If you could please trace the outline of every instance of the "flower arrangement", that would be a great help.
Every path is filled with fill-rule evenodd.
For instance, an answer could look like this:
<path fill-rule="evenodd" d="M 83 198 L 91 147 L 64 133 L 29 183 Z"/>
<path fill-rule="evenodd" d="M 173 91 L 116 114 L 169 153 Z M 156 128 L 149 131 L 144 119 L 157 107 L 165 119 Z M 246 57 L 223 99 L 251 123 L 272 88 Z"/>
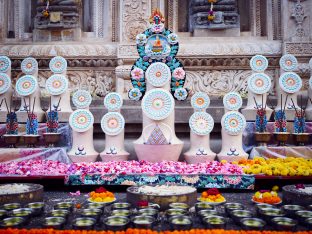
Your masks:
<path fill-rule="evenodd" d="M 282 201 L 281 199 L 278 195 L 277 191 L 263 190 L 259 190 L 261 191 L 257 191 L 252 198 L 252 200 L 259 203 L 276 204 L 280 203 Z"/>
<path fill-rule="evenodd" d="M 25 105 L 25 109 L 27 113 L 27 118 L 28 116 L 26 123 L 26 134 L 29 135 L 38 135 L 38 120 L 37 116 L 34 112 L 35 102 L 36 102 L 36 98 L 35 96 L 33 103 L 32 111 L 30 111 L 30 99 L 29 101 L 29 105 L 27 105 L 25 99 L 24 100 Z"/>
<path fill-rule="evenodd" d="M 13 135 L 18 135 L 18 124 L 16 112 L 17 110 L 15 106 L 13 111 L 12 112 L 11 106 L 13 97 L 12 96 L 10 102 L 10 106 L 9 108 L 7 102 L 5 98 L 1 100 L 0 107 L 1 107 L 3 102 L 5 102 L 6 107 L 7 111 L 6 124 L 6 134 Z"/>
<path fill-rule="evenodd" d="M 266 132 L 267 121 L 266 114 L 266 104 L 264 107 L 263 102 L 263 94 L 262 96 L 262 101 L 261 105 L 259 105 L 254 96 L 254 100 L 256 107 L 257 111 L 256 116 L 256 131 L 261 133 Z"/>
<path fill-rule="evenodd" d="M 225 202 L 225 199 L 221 194 L 217 188 L 212 188 L 207 190 L 203 192 L 202 192 L 201 196 L 199 200 L 203 202 L 209 202 L 216 203 Z"/>
<path fill-rule="evenodd" d="M 254 175 L 261 174 L 279 176 L 312 176 L 312 160 L 308 159 L 291 157 L 283 158 L 270 159 L 266 159 L 259 157 L 255 158 L 250 160 L 241 160 L 237 162 L 233 162 L 233 164 L 237 164 L 243 168 L 244 173 L 249 174 L 256 174 Z"/>
<path fill-rule="evenodd" d="M 108 191 L 103 187 L 99 187 L 101 188 L 97 188 L 94 192 L 93 190 L 89 195 L 92 202 L 111 202 L 115 200 L 115 197 L 113 193 Z"/>
<path fill-rule="evenodd" d="M 46 118 L 47 118 L 46 127 L 47 127 L 46 130 L 47 133 L 57 133 L 58 131 L 58 123 L 59 125 L 58 118 L 58 109 L 60 104 L 61 98 L 61 96 L 58 103 L 54 108 L 54 110 L 51 109 L 52 105 L 52 99 L 50 96 L 50 111 L 47 113 Z"/>
<path fill-rule="evenodd" d="M 281 93 L 281 106 L 280 110 L 276 111 L 274 115 L 275 123 L 275 131 L 278 132 L 287 132 L 286 124 L 287 125 L 285 110 L 288 97 L 288 94 L 286 97 L 285 103 L 283 107 L 283 96 Z"/>
<path fill-rule="evenodd" d="M 303 106 L 302 94 L 301 96 L 301 105 L 300 110 L 297 110 L 297 109 L 294 103 L 293 99 L 291 99 L 293 106 L 295 110 L 294 127 L 294 133 L 301 133 L 301 134 L 305 132 L 305 111 L 308 104 L 309 99 L 308 97 L 307 102 L 305 106 Z"/>

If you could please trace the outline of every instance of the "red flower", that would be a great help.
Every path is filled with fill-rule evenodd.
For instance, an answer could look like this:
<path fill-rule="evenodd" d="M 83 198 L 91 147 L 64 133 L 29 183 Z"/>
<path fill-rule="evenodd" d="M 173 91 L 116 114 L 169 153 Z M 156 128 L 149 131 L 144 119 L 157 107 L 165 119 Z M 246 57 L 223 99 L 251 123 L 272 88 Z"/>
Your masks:
<path fill-rule="evenodd" d="M 212 188 L 210 190 L 209 188 L 206 192 L 209 194 L 207 195 L 216 195 L 220 194 L 219 190 L 216 188 Z"/>
<path fill-rule="evenodd" d="M 97 193 L 102 193 L 108 191 L 103 187 L 99 187 L 101 188 L 98 188 L 94 191 Z"/>
<path fill-rule="evenodd" d="M 138 207 L 147 207 L 149 203 L 147 202 L 149 201 L 138 201 L 137 204 Z"/>
<path fill-rule="evenodd" d="M 297 184 L 295 185 L 296 189 L 304 189 L 305 188 L 304 184 Z"/>

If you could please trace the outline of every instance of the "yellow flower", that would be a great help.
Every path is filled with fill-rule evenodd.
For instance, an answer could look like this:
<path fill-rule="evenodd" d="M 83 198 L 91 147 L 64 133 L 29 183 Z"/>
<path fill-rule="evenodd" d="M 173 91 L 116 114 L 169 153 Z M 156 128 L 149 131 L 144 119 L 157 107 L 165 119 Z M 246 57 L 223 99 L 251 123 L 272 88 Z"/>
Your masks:
<path fill-rule="evenodd" d="M 273 185 L 272 191 L 273 191 L 277 192 L 279 189 L 279 188 L 276 184 L 274 187 Z"/>
<path fill-rule="evenodd" d="M 272 196 L 270 192 L 266 192 L 262 194 L 263 199 L 264 198 L 268 198 L 272 197 Z"/>

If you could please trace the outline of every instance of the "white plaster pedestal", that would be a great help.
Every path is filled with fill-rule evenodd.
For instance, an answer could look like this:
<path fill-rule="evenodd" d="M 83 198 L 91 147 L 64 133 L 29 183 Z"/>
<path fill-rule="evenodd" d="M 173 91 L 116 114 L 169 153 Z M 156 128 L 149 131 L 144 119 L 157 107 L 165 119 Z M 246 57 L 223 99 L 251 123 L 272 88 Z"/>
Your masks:
<path fill-rule="evenodd" d="M 295 116 L 296 113 L 295 108 L 291 107 L 293 106 L 293 104 L 291 100 L 292 99 L 297 110 L 298 111 L 300 111 L 302 109 L 298 106 L 297 101 L 297 94 L 295 93 L 292 94 L 288 93 L 285 92 L 280 89 L 278 89 L 277 94 L 278 99 L 277 104 L 275 110 L 275 112 L 281 110 L 281 104 L 284 109 L 286 97 L 288 94 L 288 96 L 285 109 L 286 119 L 287 121 L 292 120 L 290 121 L 294 120 Z M 282 103 L 281 102 L 281 93 L 283 98 Z"/>
<path fill-rule="evenodd" d="M 0 103 L 3 99 L 2 105 L 0 111 L 0 122 L 5 123 L 6 121 L 7 115 L 8 113 L 6 105 L 4 100 L 6 100 L 8 107 L 9 108 L 10 108 L 10 104 L 11 98 L 13 94 L 13 90 L 11 86 L 8 91 L 0 95 Z M 11 106 L 13 112 L 14 104 L 12 103 L 13 106 Z M 19 122 L 19 119 L 18 120 Z"/>

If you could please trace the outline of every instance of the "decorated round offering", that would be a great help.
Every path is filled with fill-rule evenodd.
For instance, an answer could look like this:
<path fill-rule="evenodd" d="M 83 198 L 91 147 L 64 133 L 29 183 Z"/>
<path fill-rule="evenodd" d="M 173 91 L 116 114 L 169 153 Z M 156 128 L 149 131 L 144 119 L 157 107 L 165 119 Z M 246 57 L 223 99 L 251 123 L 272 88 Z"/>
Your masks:
<path fill-rule="evenodd" d="M 37 80 L 34 76 L 30 75 L 25 75 L 18 79 L 16 83 L 16 92 L 21 96 L 28 96 L 34 93 L 38 85 Z"/>
<path fill-rule="evenodd" d="M 229 92 L 231 93 L 227 93 L 223 98 L 223 104 L 226 109 L 231 110 L 238 110 L 242 105 L 242 99 L 240 95 L 238 93 L 234 92 Z"/>
<path fill-rule="evenodd" d="M 21 64 L 21 68 L 22 72 L 28 75 L 31 75 L 35 73 L 38 69 L 38 63 L 36 59 L 31 57 L 28 57 L 23 60 Z"/>
<path fill-rule="evenodd" d="M 171 77 L 171 74 L 170 69 L 165 63 L 158 62 L 151 64 L 147 69 L 145 74 L 146 76 L 146 78 L 150 84 L 156 87 L 161 87 L 163 86 L 170 81 Z"/>
<path fill-rule="evenodd" d="M 11 67 L 11 60 L 6 56 L 0 56 L 0 72 L 4 73 L 8 71 Z"/>
<path fill-rule="evenodd" d="M 294 56 L 290 54 L 286 54 L 282 56 L 279 62 L 280 66 L 283 70 L 288 72 L 293 71 L 297 68 L 298 64 L 298 62 L 295 56 Z"/>
<path fill-rule="evenodd" d="M 124 118 L 120 113 L 116 112 L 109 112 L 102 117 L 101 123 L 101 127 L 104 133 L 112 136 L 117 135 L 122 132 L 125 126 L 125 122 Z"/>
<path fill-rule="evenodd" d="M 68 80 L 65 76 L 57 74 L 53 75 L 46 81 L 46 90 L 52 95 L 59 95 L 65 92 L 68 88 Z"/>
<path fill-rule="evenodd" d="M 8 75 L 4 73 L 0 73 L 0 94 L 2 94 L 8 91 L 11 85 L 11 80 L 9 76 Z"/>
<path fill-rule="evenodd" d="M 208 135 L 212 130 L 214 126 L 214 121 L 210 114 L 209 114 L 205 112 L 197 112 L 193 113 L 189 120 L 189 124 L 190 128 L 195 134 L 200 135 Z"/>
<path fill-rule="evenodd" d="M 50 70 L 54 73 L 62 73 L 66 71 L 67 67 L 67 63 L 66 59 L 60 56 L 55 56 L 57 57 L 52 58 L 49 64 L 49 66 Z"/>
<path fill-rule="evenodd" d="M 110 111 L 117 111 L 121 109 L 123 102 L 123 100 L 120 94 L 115 92 L 113 92 L 108 94 L 107 94 L 104 99 L 104 106 Z"/>
<path fill-rule="evenodd" d="M 90 93 L 88 91 L 84 90 L 79 90 L 75 92 L 72 97 L 73 104 L 78 108 L 85 108 L 89 107 L 92 101 L 92 97 Z"/>
<path fill-rule="evenodd" d="M 74 131 L 80 132 L 84 132 L 88 130 L 92 127 L 94 122 L 94 118 L 91 112 L 87 110 L 79 109 L 70 114 L 69 123 L 71 127 Z"/>
<path fill-rule="evenodd" d="M 149 118 L 155 120 L 162 120 L 166 118 L 171 114 L 174 109 L 174 100 L 171 94 L 167 91 L 163 89 L 153 89 L 146 93 L 142 100 L 142 103 L 141 103 L 143 111 L 147 116 Z"/>
<path fill-rule="evenodd" d="M 255 73 L 251 75 L 248 80 L 248 87 L 250 90 L 251 91 L 256 94 L 262 94 L 266 93 L 270 90 L 271 86 L 271 80 L 269 76 L 263 73 Z"/>
<path fill-rule="evenodd" d="M 202 92 L 198 92 L 194 94 L 191 99 L 191 103 L 192 107 L 196 110 L 203 110 L 207 109 L 210 104 L 210 99 L 208 95 L 206 93 Z"/>
<path fill-rule="evenodd" d="M 252 57 L 250 61 L 250 66 L 253 71 L 258 72 L 263 72 L 267 69 L 268 65 L 268 61 L 266 57 L 261 55 L 256 55 Z"/>
<path fill-rule="evenodd" d="M 244 116 L 242 114 L 235 111 L 232 111 L 228 112 L 223 116 L 221 120 L 221 124 L 225 131 L 230 135 L 237 135 L 243 131 L 246 125 L 246 120 Z"/>
<path fill-rule="evenodd" d="M 296 73 L 292 72 L 286 72 L 281 75 L 279 79 L 279 83 L 280 87 L 284 92 L 289 93 L 295 93 L 299 91 L 301 89 L 302 85 L 302 81 L 300 77 Z"/>

